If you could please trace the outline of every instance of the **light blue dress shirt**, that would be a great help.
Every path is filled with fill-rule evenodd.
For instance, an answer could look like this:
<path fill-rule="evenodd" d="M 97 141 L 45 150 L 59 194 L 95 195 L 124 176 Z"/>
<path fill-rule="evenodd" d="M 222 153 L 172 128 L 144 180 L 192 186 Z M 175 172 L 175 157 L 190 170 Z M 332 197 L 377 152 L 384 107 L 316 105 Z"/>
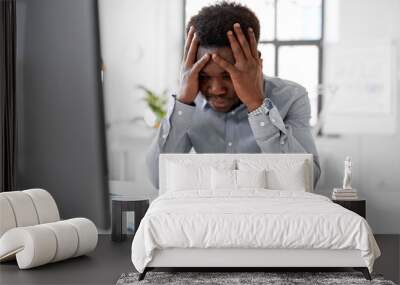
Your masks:
<path fill-rule="evenodd" d="M 180 102 L 172 95 L 166 116 L 162 121 L 156 136 L 151 145 L 146 156 L 146 160 L 151 182 L 158 190 L 159 178 L 158 169 L 159 153 L 189 153 L 193 147 L 195 153 L 313 153 L 314 165 L 314 188 L 320 176 L 320 166 L 318 156 L 309 121 L 311 116 L 309 98 L 305 88 L 296 83 L 278 78 L 264 77 L 264 95 L 272 101 L 272 109 L 266 114 L 264 113 L 249 117 L 246 106 L 241 104 L 231 111 L 224 113 L 214 111 L 200 92 L 195 101 L 195 106 L 185 104 Z"/>

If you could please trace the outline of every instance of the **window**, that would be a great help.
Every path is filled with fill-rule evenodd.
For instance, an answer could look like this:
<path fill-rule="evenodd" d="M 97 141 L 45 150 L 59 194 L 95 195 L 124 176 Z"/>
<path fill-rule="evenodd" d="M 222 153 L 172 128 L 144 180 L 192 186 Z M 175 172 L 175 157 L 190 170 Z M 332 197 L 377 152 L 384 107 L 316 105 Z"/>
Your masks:
<path fill-rule="evenodd" d="M 294 81 L 304 86 L 308 91 L 311 107 L 311 119 L 310 123 L 313 127 L 317 121 L 319 111 L 321 107 L 321 96 L 318 92 L 318 87 L 322 82 L 323 25 L 324 21 L 324 0 L 241 0 L 235 1 L 245 5 L 255 12 L 260 21 L 261 30 L 260 34 L 259 49 L 262 53 L 264 74 Z M 185 24 L 189 21 L 190 17 L 198 12 L 201 8 L 218 1 L 202 0 L 185 0 Z"/>

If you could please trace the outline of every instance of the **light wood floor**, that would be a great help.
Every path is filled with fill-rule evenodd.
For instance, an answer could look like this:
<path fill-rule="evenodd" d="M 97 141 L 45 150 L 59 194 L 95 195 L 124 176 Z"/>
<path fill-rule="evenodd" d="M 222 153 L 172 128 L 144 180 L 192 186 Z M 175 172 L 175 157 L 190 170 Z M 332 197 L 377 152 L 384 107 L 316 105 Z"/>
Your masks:
<path fill-rule="evenodd" d="M 119 243 L 112 242 L 110 235 L 100 235 L 98 245 L 95 251 L 88 255 L 28 270 L 19 270 L 15 261 L 0 264 L 0 285 L 17 284 L 115 284 L 121 274 L 125 272 L 130 272 L 135 271 L 130 259 L 130 254 L 131 238 L 123 242 Z M 382 252 L 382 256 L 375 262 L 374 272 L 380 273 L 384 274 L 385 278 L 393 281 L 399 284 L 400 274 L 400 235 L 375 235 L 376 239 Z"/>

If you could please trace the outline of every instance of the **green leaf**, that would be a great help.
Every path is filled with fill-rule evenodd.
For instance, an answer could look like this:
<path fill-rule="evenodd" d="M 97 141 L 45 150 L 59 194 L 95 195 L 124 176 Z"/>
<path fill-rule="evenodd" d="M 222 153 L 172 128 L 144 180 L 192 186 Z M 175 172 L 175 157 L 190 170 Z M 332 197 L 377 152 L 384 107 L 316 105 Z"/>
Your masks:
<path fill-rule="evenodd" d="M 156 116 L 158 121 L 161 121 L 164 116 L 165 118 L 166 112 L 166 107 L 168 100 L 166 96 L 168 90 L 164 90 L 161 95 L 159 95 L 142 85 L 138 85 L 137 87 L 145 92 L 145 96 L 141 99 L 145 100 L 147 104 L 150 109 Z"/>

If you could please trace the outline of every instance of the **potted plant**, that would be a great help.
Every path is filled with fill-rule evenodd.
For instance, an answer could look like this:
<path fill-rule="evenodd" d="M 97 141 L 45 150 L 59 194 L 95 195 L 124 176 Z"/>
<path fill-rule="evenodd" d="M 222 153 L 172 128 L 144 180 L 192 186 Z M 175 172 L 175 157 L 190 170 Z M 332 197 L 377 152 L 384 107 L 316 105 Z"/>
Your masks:
<path fill-rule="evenodd" d="M 143 85 L 140 85 L 137 87 L 145 92 L 145 97 L 142 99 L 147 102 L 148 109 L 151 113 L 148 112 L 144 114 L 144 119 L 148 125 L 155 128 L 159 128 L 161 121 L 166 115 L 166 108 L 168 99 L 166 95 L 167 90 L 163 91 L 161 95 L 157 94 Z"/>

